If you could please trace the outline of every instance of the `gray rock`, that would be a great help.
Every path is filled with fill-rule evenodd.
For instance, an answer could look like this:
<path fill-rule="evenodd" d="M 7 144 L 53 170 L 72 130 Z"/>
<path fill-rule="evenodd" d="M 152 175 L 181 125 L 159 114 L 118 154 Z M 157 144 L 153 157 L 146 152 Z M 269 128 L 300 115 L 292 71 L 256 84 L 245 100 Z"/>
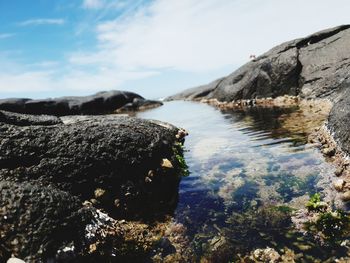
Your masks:
<path fill-rule="evenodd" d="M 124 228 L 116 229 L 110 226 L 102 225 L 95 217 L 102 214 L 99 209 L 109 214 L 108 220 L 122 219 L 154 220 L 174 211 L 177 204 L 181 168 L 174 152 L 174 144 L 177 140 L 178 128 L 166 123 L 115 115 L 93 116 L 68 116 L 60 118 L 49 116 L 34 116 L 0 111 L 0 262 L 4 262 L 13 255 L 28 262 L 105 262 L 113 253 L 111 246 L 115 243 L 122 247 Z M 90 245 L 104 243 L 106 251 L 99 251 L 93 255 L 89 254 Z M 165 157 L 174 164 L 174 169 L 164 169 L 160 164 Z M 153 178 L 150 182 L 145 180 L 151 173 Z M 112 236 L 105 234 L 111 230 L 116 231 Z"/>
<path fill-rule="evenodd" d="M 7 263 L 24 263 L 26 262 L 22 260 L 17 258 L 11 258 L 7 260 Z"/>
<path fill-rule="evenodd" d="M 347 88 L 340 99 L 337 103 L 335 103 L 330 113 L 328 120 L 328 127 L 333 135 L 334 138 L 342 149 L 348 154 L 350 154 L 350 134 L 349 130 L 350 124 L 350 82 Z"/>
<path fill-rule="evenodd" d="M 23 116 L 6 112 L 0 112 L 3 118 L 0 122 L 0 180 L 9 180 L 19 182 L 30 182 L 39 185 L 52 186 L 78 197 L 81 202 L 95 198 L 94 191 L 99 188 L 106 191 L 110 199 L 96 205 L 118 217 L 137 217 L 149 215 L 153 216 L 164 211 L 172 211 L 176 205 L 180 177 L 178 173 L 179 169 L 166 170 L 161 167 L 161 161 L 165 158 L 170 159 L 176 168 L 177 162 L 173 150 L 178 128 L 165 123 L 115 115 L 99 116 L 75 116 L 62 118 L 64 122 L 59 121 L 53 117 L 57 124 L 41 122 L 43 117 Z M 152 177 L 152 183 L 146 183 L 145 179 L 151 169 L 157 176 Z M 120 208 L 116 209 L 114 203 L 116 199 L 120 199 Z M 23 125 L 27 120 L 28 126 Z"/>
<path fill-rule="evenodd" d="M 315 98 L 329 96 L 333 99 L 337 99 L 345 81 L 349 75 L 350 60 L 349 55 L 348 48 L 350 41 L 350 24 L 337 27 L 325 30 L 300 39 L 293 40 L 282 44 L 274 48 L 250 62 L 249 62 L 231 74 L 206 85 L 191 89 L 167 98 L 167 100 L 182 99 L 190 99 L 190 100 L 203 98 L 210 99 L 217 99 L 221 101 L 229 101 L 241 99 L 249 99 L 267 97 L 274 97 L 282 95 L 300 95 L 306 98 Z"/>
<path fill-rule="evenodd" d="M 77 97 L 65 97 L 49 99 L 41 99 L 37 100 L 27 99 L 0 99 L 0 110 L 4 110 L 14 112 L 32 114 L 45 114 L 59 116 L 85 114 L 100 114 L 111 113 L 129 103 L 133 103 L 136 99 L 138 102 L 137 106 L 135 103 L 133 110 L 138 110 L 138 107 L 144 105 L 153 105 L 154 107 L 162 105 L 159 101 L 150 101 L 145 99 L 139 95 L 131 92 L 121 91 L 109 91 L 105 92 L 100 92 L 90 96 Z"/>
<path fill-rule="evenodd" d="M 12 254 L 17 257 L 22 258 L 27 262 L 46 262 L 46 259 L 53 257 L 58 249 L 65 247 L 69 243 L 73 242 L 77 248 L 81 247 L 84 242 L 84 236 L 85 226 L 91 222 L 93 218 L 91 212 L 87 209 L 82 209 L 79 200 L 67 193 L 50 186 L 44 187 L 39 184 L 20 183 L 1 180 L 0 183 L 0 231 L 1 235 L 0 250 L 0 261 L 5 262 Z M 12 258 L 10 262 L 16 262 Z"/>

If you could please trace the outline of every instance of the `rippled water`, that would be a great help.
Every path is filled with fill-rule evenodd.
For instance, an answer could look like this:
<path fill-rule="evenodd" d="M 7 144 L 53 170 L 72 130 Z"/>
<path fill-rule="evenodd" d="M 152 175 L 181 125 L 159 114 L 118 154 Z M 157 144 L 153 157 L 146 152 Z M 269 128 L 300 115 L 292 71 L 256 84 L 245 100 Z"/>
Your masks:
<path fill-rule="evenodd" d="M 258 248 L 274 247 L 279 251 L 290 248 L 297 253 L 301 253 L 306 261 L 310 255 L 321 258 L 326 256 L 333 251 L 321 251 L 307 240 L 293 231 L 289 215 L 293 209 L 303 208 L 310 194 L 324 191 L 329 184 L 329 176 L 333 169 L 323 158 L 316 148 L 306 143 L 306 136 L 302 130 L 295 129 L 291 131 L 283 127 L 283 121 L 296 109 L 251 109 L 247 111 L 221 111 L 208 105 L 191 102 L 169 102 L 162 107 L 144 112 L 138 113 L 138 117 L 162 120 L 184 128 L 190 132 L 185 144 L 186 150 L 185 157 L 191 173 L 189 177 L 183 178 L 180 187 L 180 198 L 174 218 L 187 227 L 192 246 L 198 258 L 204 257 L 215 262 L 225 262 L 238 259 L 252 250 Z"/>

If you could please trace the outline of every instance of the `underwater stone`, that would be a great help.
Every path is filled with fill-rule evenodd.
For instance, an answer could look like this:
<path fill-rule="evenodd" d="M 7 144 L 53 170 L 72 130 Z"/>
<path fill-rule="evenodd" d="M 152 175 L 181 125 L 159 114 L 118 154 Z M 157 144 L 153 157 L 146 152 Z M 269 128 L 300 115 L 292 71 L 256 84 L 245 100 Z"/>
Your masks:
<path fill-rule="evenodd" d="M 346 201 L 350 201 L 350 191 L 346 191 L 348 192 L 343 193 L 341 198 L 343 199 L 341 200 L 348 202 Z"/>
<path fill-rule="evenodd" d="M 345 185 L 345 181 L 342 179 L 337 179 L 333 182 L 334 188 L 338 191 L 342 191 Z"/>

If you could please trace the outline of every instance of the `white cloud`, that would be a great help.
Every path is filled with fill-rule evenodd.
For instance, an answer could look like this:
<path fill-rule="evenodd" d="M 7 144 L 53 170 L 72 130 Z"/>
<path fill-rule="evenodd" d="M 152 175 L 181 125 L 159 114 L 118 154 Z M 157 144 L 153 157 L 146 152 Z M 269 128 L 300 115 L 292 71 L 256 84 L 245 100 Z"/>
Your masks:
<path fill-rule="evenodd" d="M 174 1 L 158 0 L 126 17 L 119 18 L 101 23 L 97 27 L 97 37 L 99 41 L 99 51 L 92 53 L 77 53 L 72 55 L 70 61 L 79 64 L 105 64 L 127 69 L 173 69 L 183 71 L 200 72 L 213 70 L 230 65 L 236 65 L 246 62 L 251 54 L 261 54 L 280 42 L 305 35 L 324 28 L 337 25 L 346 22 L 348 18 L 345 6 L 349 6 L 349 1 L 339 0 L 330 7 L 328 1 L 312 0 L 306 2 L 301 0 L 289 1 L 271 0 L 267 1 L 253 0 L 247 1 L 217 0 L 180 0 Z"/>
<path fill-rule="evenodd" d="M 84 0 L 82 6 L 84 7 L 82 8 L 91 9 L 98 9 L 103 7 L 105 3 L 104 2 L 103 0 Z"/>
<path fill-rule="evenodd" d="M 50 64 L 50 72 L 43 64 L 34 71 L 28 67 L 23 70 L 0 75 L 0 92 L 5 91 L 64 90 L 66 95 L 71 91 L 93 91 L 123 87 L 127 81 L 161 75 L 164 69 L 168 75 L 171 70 L 194 73 L 194 76 L 208 75 L 225 67 L 234 67 L 248 61 L 250 53 L 259 55 L 281 42 L 306 35 L 325 28 L 347 23 L 350 4 L 348 0 L 334 0 L 331 5 L 325 0 L 294 1 L 268 0 L 200 0 L 155 0 L 146 5 L 130 1 L 85 0 L 82 5 L 86 8 L 101 9 L 97 20 L 94 16 L 92 23 L 84 23 L 94 30 L 98 45 L 86 50 L 73 51 L 69 55 L 62 71 L 62 65 Z M 103 12 L 118 3 L 126 8 L 114 19 L 104 20 Z M 22 25 L 50 24 L 64 24 L 64 19 L 36 19 L 22 22 Z M 111 18 L 111 12 L 107 17 Z"/>
<path fill-rule="evenodd" d="M 5 39 L 13 37 L 15 34 L 7 33 L 2 33 L 4 34 L 0 34 L 0 40 L 3 39 Z"/>
<path fill-rule="evenodd" d="M 64 19 L 54 19 L 41 18 L 37 19 L 32 19 L 24 21 L 18 23 L 19 26 L 23 26 L 40 25 L 62 25 L 66 22 L 65 21 Z"/>

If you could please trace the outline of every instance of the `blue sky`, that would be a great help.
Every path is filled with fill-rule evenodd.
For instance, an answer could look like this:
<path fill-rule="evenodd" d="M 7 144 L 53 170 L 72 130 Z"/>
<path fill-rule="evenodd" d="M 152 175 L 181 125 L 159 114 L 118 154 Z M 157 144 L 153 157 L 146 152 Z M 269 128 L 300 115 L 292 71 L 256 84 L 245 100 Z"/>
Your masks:
<path fill-rule="evenodd" d="M 134 91 L 151 98 L 163 97 L 192 86 L 203 84 L 229 73 L 249 60 L 249 54 L 259 55 L 281 42 L 306 35 L 328 27 L 349 23 L 350 2 L 346 0 L 302 0 L 148 0 L 0 0 L 0 98 L 9 97 L 27 97 L 38 98 L 68 95 L 85 95 L 103 90 L 120 89 Z"/>

